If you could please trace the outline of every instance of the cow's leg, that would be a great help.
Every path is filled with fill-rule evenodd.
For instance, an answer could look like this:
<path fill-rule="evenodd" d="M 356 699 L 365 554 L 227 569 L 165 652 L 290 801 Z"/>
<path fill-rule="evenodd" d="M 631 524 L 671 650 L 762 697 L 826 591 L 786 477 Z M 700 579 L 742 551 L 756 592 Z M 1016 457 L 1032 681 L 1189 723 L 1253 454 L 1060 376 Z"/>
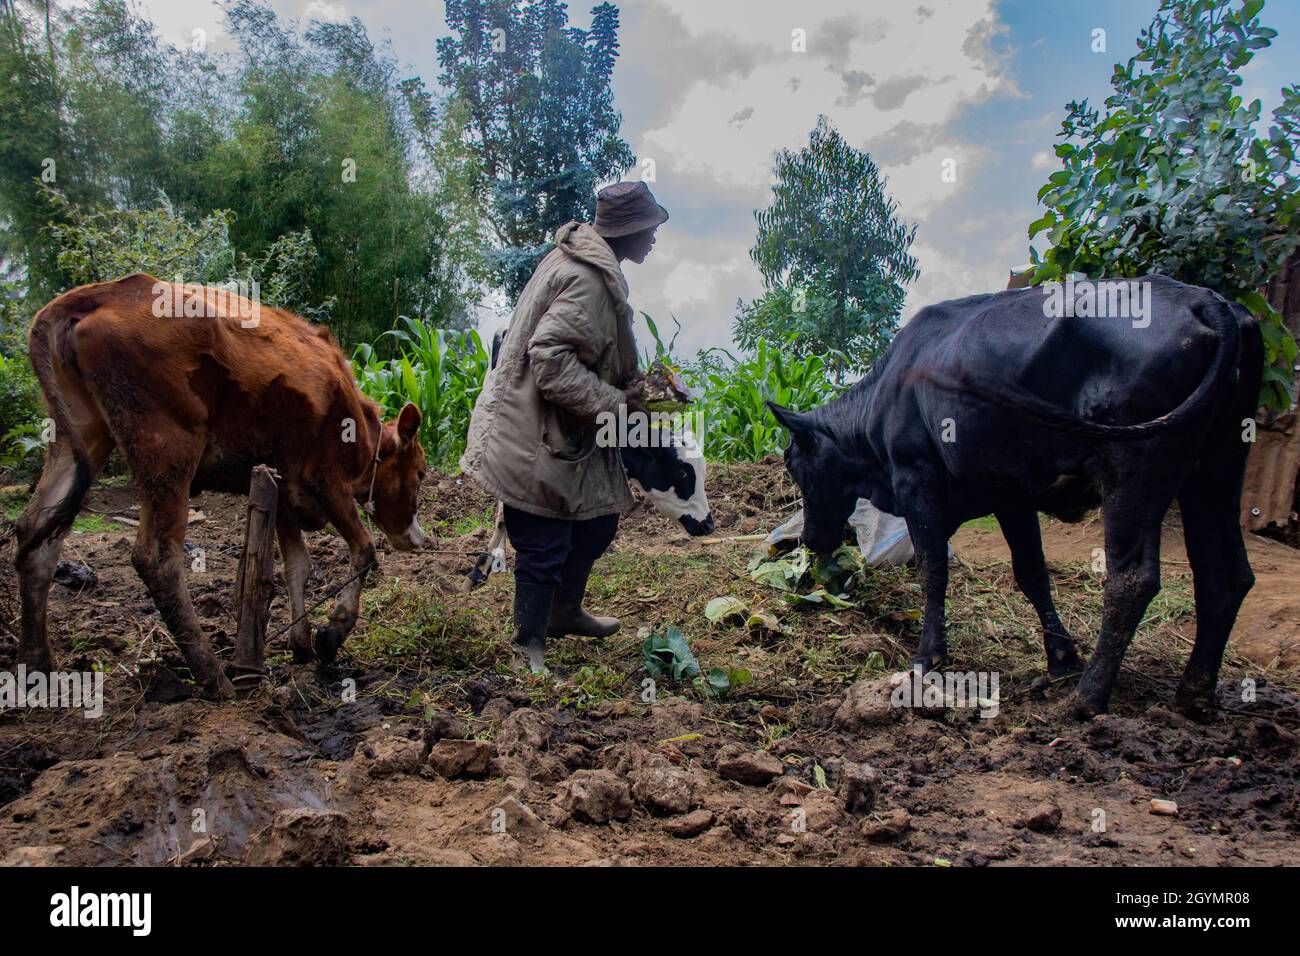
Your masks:
<path fill-rule="evenodd" d="M 330 497 L 324 502 L 326 513 L 334 527 L 347 542 L 350 550 L 350 574 L 352 578 L 342 590 L 328 623 L 318 628 L 315 638 L 315 651 L 320 664 L 333 665 L 339 649 L 358 620 L 361 593 L 367 574 L 377 566 L 375 545 L 372 537 L 360 518 L 355 500 L 344 491 Z"/>
<path fill-rule="evenodd" d="M 1014 574 L 1018 585 L 1036 610 L 1043 629 L 1043 639 L 1049 675 L 1060 676 L 1082 670 L 1083 665 L 1072 637 L 1060 621 L 1050 592 L 1050 580 L 1043 553 L 1038 513 L 1030 509 L 1013 509 L 997 512 L 996 516 L 1011 552 Z"/>
<path fill-rule="evenodd" d="M 214 696 L 221 698 L 233 696 L 233 688 L 203 633 L 189 597 L 184 575 L 185 556 L 183 547 L 187 524 L 189 481 L 143 479 L 137 471 L 142 493 L 140 520 L 136 544 L 132 553 L 132 562 L 150 594 L 164 622 L 184 655 L 187 664 L 197 681 Z"/>
<path fill-rule="evenodd" d="M 20 583 L 21 623 L 17 659 L 33 670 L 50 671 L 53 665 L 53 655 L 47 632 L 48 593 L 60 557 L 63 541 L 74 522 L 86 493 L 113 447 L 112 438 L 102 424 L 96 423 L 83 430 L 82 437 L 89 455 L 89 473 L 80 473 L 69 442 L 55 440 L 52 444 L 34 494 L 16 523 L 17 546 L 15 564 Z"/>
<path fill-rule="evenodd" d="M 1191 473 L 1179 496 L 1188 558 L 1193 572 L 1197 626 L 1195 643 L 1176 694 L 1175 705 L 1181 712 L 1200 717 L 1208 715 L 1215 707 L 1215 693 L 1223 652 L 1240 606 L 1254 582 L 1241 531 L 1239 515 L 1241 469 L 1218 469 L 1208 467 Z"/>
<path fill-rule="evenodd" d="M 311 571 L 311 561 L 300 527 L 281 511 L 277 516 L 276 527 L 290 607 L 291 619 L 295 621 L 289 632 L 289 642 L 295 663 L 306 663 L 314 660 L 315 656 L 310 633 L 310 623 L 305 616 L 305 585 Z"/>
<path fill-rule="evenodd" d="M 945 603 L 948 580 L 948 536 L 933 518 L 908 517 L 909 532 L 916 552 L 923 583 L 924 603 L 921 640 L 913 666 L 923 673 L 943 665 L 947 660 L 948 653 L 946 635 Z"/>
<path fill-rule="evenodd" d="M 1105 712 L 1124 654 L 1147 607 L 1160 589 L 1159 559 L 1161 523 L 1169 502 L 1143 494 L 1136 496 L 1119 493 L 1106 496 L 1103 506 L 1105 535 L 1106 569 L 1101 627 L 1095 650 L 1068 704 L 1071 713 L 1082 720 Z"/>

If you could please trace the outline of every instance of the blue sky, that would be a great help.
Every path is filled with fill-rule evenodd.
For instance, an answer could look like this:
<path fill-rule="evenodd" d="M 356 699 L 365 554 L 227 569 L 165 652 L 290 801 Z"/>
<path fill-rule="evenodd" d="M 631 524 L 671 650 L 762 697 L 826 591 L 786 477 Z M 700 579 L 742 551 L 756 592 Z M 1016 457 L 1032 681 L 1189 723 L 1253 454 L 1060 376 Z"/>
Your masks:
<path fill-rule="evenodd" d="M 639 158 L 655 160 L 654 192 L 673 215 L 646 264 L 627 268 L 633 304 L 667 326 L 674 313 L 686 327 L 678 343 L 687 349 L 728 344 L 736 300 L 754 297 L 762 283 L 747 254 L 754 235 L 753 209 L 768 202 L 774 151 L 804 144 L 819 112 L 825 112 L 852 143 L 871 152 L 887 175 L 904 217 L 919 224 L 915 248 L 923 273 L 910 288 L 904 317 L 930 302 L 1003 287 L 1008 269 L 1028 260 L 1027 224 L 1037 218 L 1035 193 L 1056 165 L 1052 150 L 1066 101 L 1077 98 L 1105 99 L 1113 64 L 1132 54 L 1138 32 L 1150 23 L 1157 0 L 701 0 L 622 0 L 621 59 L 614 75 L 615 102 L 624 114 L 623 135 Z M 281 16 L 306 20 L 360 17 L 375 39 L 388 40 L 398 61 L 433 85 L 438 74 L 433 43 L 446 29 L 439 0 L 272 0 Z M 1300 0 L 1269 0 L 1262 16 L 1281 36 L 1246 69 L 1243 94 L 1263 99 L 1266 117 L 1283 85 L 1300 82 Z M 141 5 L 171 42 L 188 42 L 192 28 L 204 27 L 220 50 L 220 4 L 204 0 L 142 0 Z M 500 308 L 481 312 L 487 332 L 506 321 Z M 591 1 L 571 2 L 572 20 L 585 25 Z M 1093 30 L 1106 30 L 1106 52 L 1093 52 Z M 806 50 L 791 50 L 793 29 L 806 32 Z M 956 182 L 942 180 L 944 163 L 955 164 Z"/>

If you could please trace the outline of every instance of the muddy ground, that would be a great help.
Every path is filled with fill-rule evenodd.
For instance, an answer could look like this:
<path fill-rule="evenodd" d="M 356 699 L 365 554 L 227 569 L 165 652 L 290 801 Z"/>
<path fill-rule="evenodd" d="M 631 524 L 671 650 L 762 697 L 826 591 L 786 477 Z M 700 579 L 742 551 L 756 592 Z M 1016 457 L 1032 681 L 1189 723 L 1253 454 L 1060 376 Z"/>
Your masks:
<path fill-rule="evenodd" d="M 0 862 L 7 864 L 752 864 L 985 865 L 1300 864 L 1300 553 L 1260 538 L 1249 543 L 1258 583 L 1243 612 L 1220 685 L 1223 716 L 1210 724 L 1191 723 L 1168 708 L 1194 629 L 1190 579 L 1174 513 L 1167 526 L 1163 588 L 1129 652 L 1110 714 L 1083 725 L 1064 717 L 1058 705 L 1073 681 L 1047 682 L 1036 619 L 1012 581 L 1006 549 L 990 522 L 975 522 L 958 534 L 949 600 L 953 669 L 999 671 L 999 713 L 987 720 L 972 708 L 913 710 L 886 707 L 888 673 L 905 665 L 918 637 L 919 584 L 906 567 L 875 572 L 859 607 L 841 610 L 795 607 L 748 578 L 747 563 L 764 532 L 797 508 L 797 495 L 778 463 L 712 468 L 709 492 L 720 527 L 714 539 L 692 541 L 645 507 L 633 513 L 592 582 L 592 605 L 624 619 L 624 630 L 604 642 L 568 638 L 554 645 L 549 677 L 515 676 L 506 666 L 512 584 L 508 574 L 463 594 L 463 574 L 487 537 L 491 502 L 455 478 L 431 477 L 421 513 L 438 540 L 418 556 L 382 551 L 383 577 L 365 592 L 362 620 L 333 675 L 287 663 L 283 636 L 271 641 L 267 685 L 248 699 L 218 705 L 194 697 L 180 660 L 130 565 L 132 489 L 122 480 L 96 486 L 63 554 L 95 571 L 94 586 L 53 586 L 52 630 L 63 669 L 104 668 L 107 700 L 101 720 L 66 711 L 14 710 L 0 714 Z M 205 494 L 196 499 L 188 543 L 205 554 L 206 571 L 189 574 L 195 605 L 222 656 L 230 656 L 243 500 Z M 1062 618 L 1089 651 L 1100 619 L 1101 577 L 1090 565 L 1102 535 L 1095 519 L 1073 527 L 1044 522 Z M 753 680 L 715 700 L 692 682 L 645 684 L 643 634 L 681 626 L 703 667 L 744 668 Z M 0 548 L 0 670 L 13 669 L 18 608 L 11 535 Z M 344 544 L 327 533 L 310 536 L 315 595 L 347 575 Z M 725 594 L 777 618 L 779 630 L 707 622 L 702 607 Z M 288 621 L 282 595 L 273 603 L 273 631 Z M 22 494 L 10 491 L 5 511 L 21 507 Z"/>

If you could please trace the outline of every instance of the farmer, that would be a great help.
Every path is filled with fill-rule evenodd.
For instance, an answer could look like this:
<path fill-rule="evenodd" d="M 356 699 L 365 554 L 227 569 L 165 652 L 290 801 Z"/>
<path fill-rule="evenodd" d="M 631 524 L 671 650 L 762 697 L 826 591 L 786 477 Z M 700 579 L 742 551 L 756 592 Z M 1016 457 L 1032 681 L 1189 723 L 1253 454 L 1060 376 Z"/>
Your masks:
<path fill-rule="evenodd" d="M 618 448 L 597 446 L 597 418 L 604 413 L 644 413 L 640 386 L 630 383 L 638 365 L 627 286 L 620 264 L 624 259 L 641 264 L 654 246 L 656 228 L 669 218 L 643 182 L 621 182 L 599 191 L 594 224 L 571 222 L 556 230 L 555 248 L 542 259 L 520 296 L 497 359 L 476 402 L 460 467 L 479 487 L 503 501 L 507 535 L 516 553 L 514 621 L 515 664 L 543 673 L 546 638 L 570 635 L 605 637 L 619 629 L 617 618 L 592 616 L 582 605 L 593 563 L 605 552 L 615 536 L 619 517 L 633 502 Z"/>

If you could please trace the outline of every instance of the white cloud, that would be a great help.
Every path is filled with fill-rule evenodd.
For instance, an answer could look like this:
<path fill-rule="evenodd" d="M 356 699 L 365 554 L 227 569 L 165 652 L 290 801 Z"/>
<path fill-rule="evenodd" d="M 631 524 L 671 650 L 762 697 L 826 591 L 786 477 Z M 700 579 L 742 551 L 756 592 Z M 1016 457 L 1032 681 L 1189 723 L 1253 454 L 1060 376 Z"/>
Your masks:
<path fill-rule="evenodd" d="M 1006 58 L 997 45 L 1004 37 L 992 0 L 957 0 L 892 8 L 866 7 L 857 0 L 836 0 L 810 5 L 724 0 L 703 4 L 690 0 L 631 0 L 623 5 L 629 23 L 660 25 L 657 33 L 625 33 L 614 87 L 620 103 L 628 93 L 627 78 L 648 76 L 647 59 L 670 76 L 672 109 L 653 110 L 641 103 L 650 91 L 640 87 L 632 94 L 639 102 L 623 132 L 639 156 L 655 158 L 658 182 L 651 186 L 674 214 L 697 202 L 712 206 L 720 193 L 751 205 L 722 227 L 703 221 L 666 229 L 647 266 L 629 274 L 634 296 L 655 317 L 672 311 L 693 322 L 690 338 L 708 344 L 726 344 L 737 298 L 750 298 L 761 289 L 761 278 L 746 254 L 753 240 L 752 209 L 769 201 L 773 155 L 780 149 L 804 146 L 819 114 L 825 113 L 850 143 L 875 154 L 906 219 L 923 222 L 954 201 L 967 199 L 981 171 L 993 166 L 992 150 L 954 135 L 949 128 L 965 109 L 994 95 L 1019 96 L 1006 76 Z M 944 288 L 959 291 L 953 283 L 928 280 L 909 295 L 909 309 L 918 296 Z M 706 66 L 711 38 L 725 38 L 716 50 L 732 68 Z M 951 158 L 957 162 L 957 183 L 943 181 L 942 162 Z M 806 53 L 791 50 L 791 32 L 806 30 Z"/>
<path fill-rule="evenodd" d="M 350 18 L 342 3 L 329 2 L 325 0 L 310 0 L 302 11 L 302 19 L 306 22 L 317 20 L 322 22 L 345 23 Z"/>

